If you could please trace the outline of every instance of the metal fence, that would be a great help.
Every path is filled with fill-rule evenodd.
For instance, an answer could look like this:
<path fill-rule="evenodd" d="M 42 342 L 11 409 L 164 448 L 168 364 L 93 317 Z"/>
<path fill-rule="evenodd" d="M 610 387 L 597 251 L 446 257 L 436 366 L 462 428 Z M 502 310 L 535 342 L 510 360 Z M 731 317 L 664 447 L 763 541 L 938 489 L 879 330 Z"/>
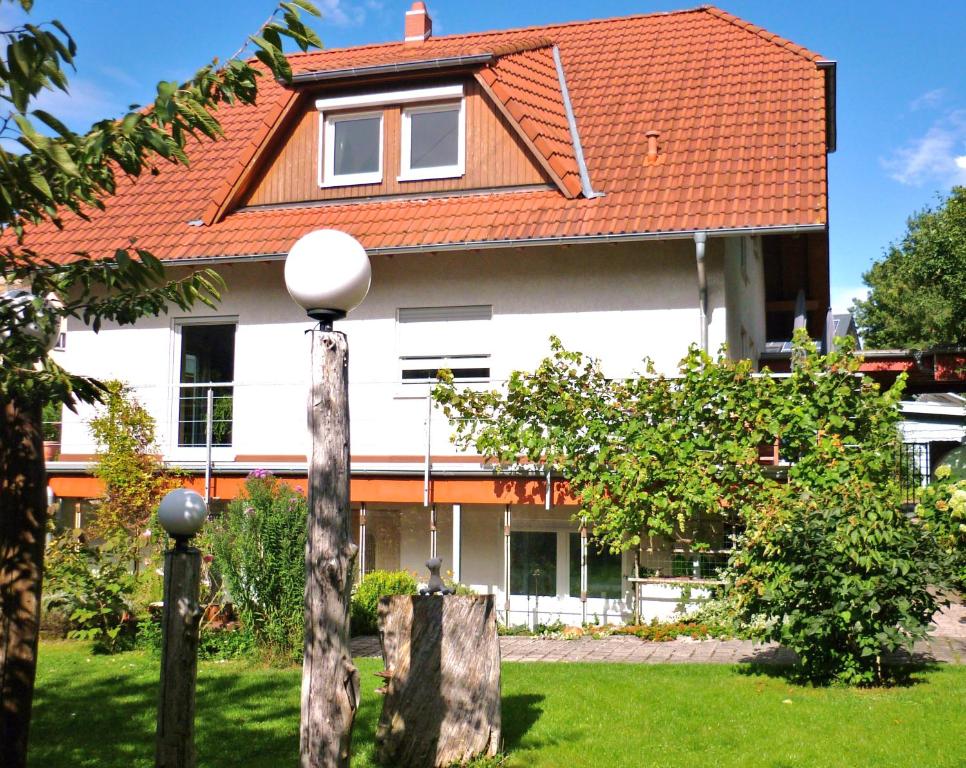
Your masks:
<path fill-rule="evenodd" d="M 918 503 L 923 487 L 928 483 L 931 473 L 930 444 L 909 442 L 900 444 L 897 459 L 897 468 L 902 504 L 913 505 Z"/>

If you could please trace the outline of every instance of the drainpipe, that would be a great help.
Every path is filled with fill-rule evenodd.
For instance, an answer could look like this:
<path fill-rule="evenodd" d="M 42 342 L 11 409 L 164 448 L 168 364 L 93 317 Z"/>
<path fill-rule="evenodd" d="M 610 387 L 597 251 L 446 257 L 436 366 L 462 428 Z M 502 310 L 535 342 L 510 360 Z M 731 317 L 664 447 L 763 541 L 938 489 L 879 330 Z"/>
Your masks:
<path fill-rule="evenodd" d="M 707 232 L 696 232 L 694 236 L 699 295 L 700 341 L 700 345 L 703 352 L 708 353 L 708 321 L 707 317 L 708 301 L 707 278 L 705 268 L 705 249 L 707 238 Z"/>

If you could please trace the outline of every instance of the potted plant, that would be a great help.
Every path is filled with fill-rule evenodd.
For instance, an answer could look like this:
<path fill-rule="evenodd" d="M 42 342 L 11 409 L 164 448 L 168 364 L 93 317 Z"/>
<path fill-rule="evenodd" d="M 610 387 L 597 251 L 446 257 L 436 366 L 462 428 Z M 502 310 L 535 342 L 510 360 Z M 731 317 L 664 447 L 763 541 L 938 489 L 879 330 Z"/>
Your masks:
<path fill-rule="evenodd" d="M 43 406 L 42 421 L 44 460 L 48 461 L 56 459 L 60 452 L 61 442 L 61 426 L 62 404 L 53 402 L 48 402 Z"/>

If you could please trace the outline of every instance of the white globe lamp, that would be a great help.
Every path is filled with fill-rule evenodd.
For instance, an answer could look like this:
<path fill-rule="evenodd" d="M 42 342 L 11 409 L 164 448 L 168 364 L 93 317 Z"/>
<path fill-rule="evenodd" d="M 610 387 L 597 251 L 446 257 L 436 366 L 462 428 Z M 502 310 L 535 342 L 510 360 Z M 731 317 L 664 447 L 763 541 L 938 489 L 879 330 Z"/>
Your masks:
<path fill-rule="evenodd" d="M 294 301 L 304 308 L 309 316 L 319 322 L 323 329 L 330 329 L 333 321 L 342 318 L 363 301 L 369 290 L 371 279 L 371 266 L 365 250 L 357 240 L 345 232 L 331 229 L 321 229 L 310 232 L 299 239 L 290 250 L 285 261 L 284 276 L 287 289 Z"/>
<path fill-rule="evenodd" d="M 51 351 L 57 342 L 59 331 L 59 323 L 52 329 L 43 329 L 36 319 L 29 319 L 31 315 L 46 314 L 52 324 L 57 320 L 57 312 L 63 307 L 63 303 L 53 294 L 48 295 L 43 301 L 43 307 L 39 314 L 32 307 L 36 299 L 35 295 L 27 290 L 19 289 L 10 289 L 0 294 L 0 303 L 6 304 L 10 307 L 14 328 L 23 336 L 34 338 L 42 344 L 46 352 Z M 0 332 L 0 336 L 6 337 L 11 334 L 12 328 L 4 327 Z"/>
<path fill-rule="evenodd" d="M 208 514 L 207 506 L 203 497 L 195 491 L 183 488 L 174 490 L 166 494 L 160 503 L 158 510 L 158 518 L 162 527 L 176 540 L 177 544 L 182 545 L 200 530 Z"/>

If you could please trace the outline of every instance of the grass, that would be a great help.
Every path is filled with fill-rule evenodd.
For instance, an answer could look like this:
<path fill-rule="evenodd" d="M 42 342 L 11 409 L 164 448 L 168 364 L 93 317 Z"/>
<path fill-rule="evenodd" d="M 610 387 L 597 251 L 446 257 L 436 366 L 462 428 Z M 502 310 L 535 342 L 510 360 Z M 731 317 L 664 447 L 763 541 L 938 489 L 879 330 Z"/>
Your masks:
<path fill-rule="evenodd" d="M 540 664 L 506 663 L 503 668 L 503 715 L 508 767 L 658 766 L 662 768 L 708 766 L 759 766 L 778 768 L 797 766 L 966 767 L 966 667 L 942 667 L 917 672 L 913 685 L 885 690 L 814 689 L 795 686 L 778 677 L 746 667 L 699 665 Z M 128 768 L 152 766 L 157 689 L 157 659 L 135 651 L 111 657 L 93 656 L 79 643 L 44 643 L 41 648 L 30 757 L 32 765 L 47 768 Z M 268 669 L 248 662 L 202 663 L 198 671 L 197 764 L 206 768 L 275 768 L 297 764 L 300 669 Z M 373 766 L 373 735 L 381 701 L 373 692 L 379 660 L 363 659 L 357 661 L 364 682 L 362 705 L 356 722 L 353 767 Z"/>

